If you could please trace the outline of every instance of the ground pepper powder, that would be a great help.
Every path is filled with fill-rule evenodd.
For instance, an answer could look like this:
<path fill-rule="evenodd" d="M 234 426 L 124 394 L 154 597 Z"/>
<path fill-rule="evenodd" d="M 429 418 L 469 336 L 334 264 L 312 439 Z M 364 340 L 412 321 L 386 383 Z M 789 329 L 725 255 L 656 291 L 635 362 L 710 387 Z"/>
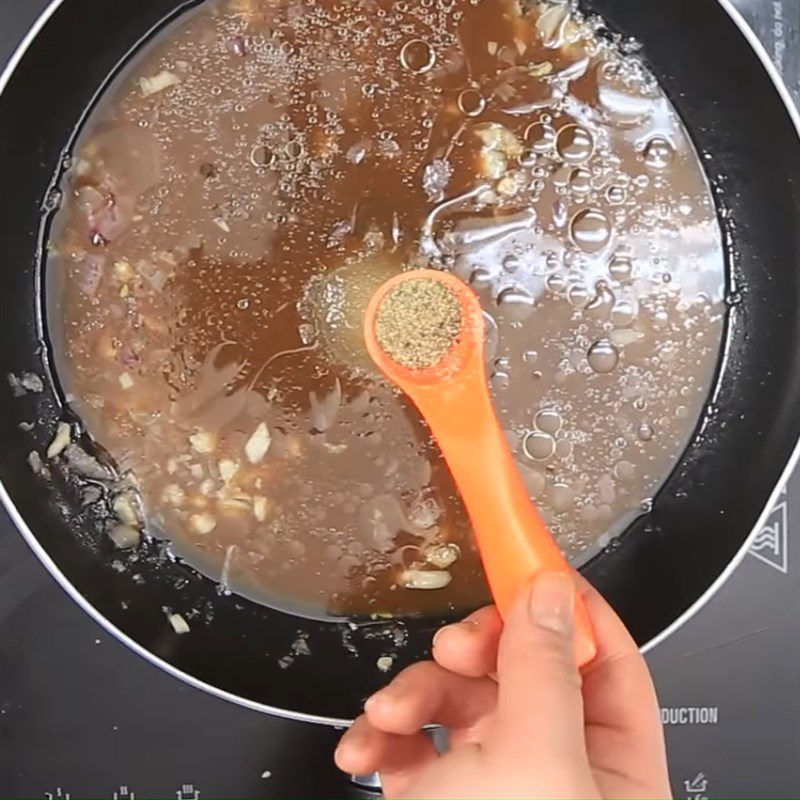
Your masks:
<path fill-rule="evenodd" d="M 438 364 L 457 340 L 462 326 L 462 312 L 459 300 L 449 288 L 440 282 L 426 278 L 404 281 L 394 287 L 385 297 L 378 309 L 375 320 L 375 334 L 380 347 L 396 362 L 411 369 L 424 369 Z"/>

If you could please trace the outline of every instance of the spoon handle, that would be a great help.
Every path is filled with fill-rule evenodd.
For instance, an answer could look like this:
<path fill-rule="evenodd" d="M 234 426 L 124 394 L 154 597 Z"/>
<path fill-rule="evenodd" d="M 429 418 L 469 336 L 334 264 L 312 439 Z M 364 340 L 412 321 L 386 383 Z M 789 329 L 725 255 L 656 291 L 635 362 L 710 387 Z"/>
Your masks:
<path fill-rule="evenodd" d="M 531 500 L 494 413 L 483 376 L 475 374 L 469 379 L 468 372 L 459 376 L 459 385 L 447 404 L 442 402 L 441 391 L 437 396 L 423 392 L 416 392 L 415 401 L 428 422 L 451 472 L 470 518 L 492 594 L 501 616 L 505 618 L 520 590 L 542 569 L 570 574 L 571 570 Z M 582 596 L 575 594 L 575 657 L 577 665 L 582 666 L 595 658 L 597 647 L 592 627 Z"/>

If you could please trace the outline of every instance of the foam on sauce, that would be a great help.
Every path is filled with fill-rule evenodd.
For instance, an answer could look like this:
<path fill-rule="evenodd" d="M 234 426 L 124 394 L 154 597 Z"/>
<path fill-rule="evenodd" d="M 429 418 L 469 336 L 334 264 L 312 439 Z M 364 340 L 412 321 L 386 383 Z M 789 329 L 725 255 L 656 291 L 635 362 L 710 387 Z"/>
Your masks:
<path fill-rule="evenodd" d="M 359 332 L 366 301 L 383 280 L 405 267 L 432 266 L 455 271 L 478 291 L 486 313 L 491 387 L 498 412 L 527 486 L 566 555 L 577 560 L 624 528 L 665 480 L 692 434 L 717 364 L 724 316 L 724 258 L 713 201 L 696 152 L 672 105 L 631 49 L 597 38 L 597 25 L 564 3 L 505 0 L 209 0 L 153 40 L 120 77 L 88 121 L 63 182 L 64 202 L 55 220 L 48 266 L 49 320 L 59 375 L 88 431 L 137 482 L 151 533 L 169 538 L 176 552 L 235 592 L 305 614 L 404 614 L 473 607 L 485 601 L 486 590 L 465 514 L 447 470 L 415 410 L 372 369 Z"/>

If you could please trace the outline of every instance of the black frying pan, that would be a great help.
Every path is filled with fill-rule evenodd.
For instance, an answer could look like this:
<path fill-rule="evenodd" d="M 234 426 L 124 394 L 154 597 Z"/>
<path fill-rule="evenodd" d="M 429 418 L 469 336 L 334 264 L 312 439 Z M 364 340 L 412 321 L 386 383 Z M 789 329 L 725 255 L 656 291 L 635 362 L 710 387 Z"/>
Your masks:
<path fill-rule="evenodd" d="M 585 573 L 614 605 L 641 645 L 663 636 L 706 598 L 742 553 L 778 481 L 793 459 L 800 434 L 800 141 L 795 123 L 771 76 L 727 8 L 715 0 L 592 0 L 591 4 L 616 30 L 643 41 L 650 64 L 684 119 L 700 151 L 712 155 L 707 163 L 729 241 L 729 280 L 738 288 L 729 315 L 727 343 L 708 411 L 680 463 L 648 513 L 585 568 Z M 306 719 L 328 721 L 352 719 L 365 696 L 387 679 L 376 668 L 376 659 L 403 638 L 394 670 L 426 656 L 436 619 L 361 625 L 353 632 L 344 624 L 310 622 L 233 597 L 219 596 L 213 584 L 183 565 L 160 559 L 155 546 L 141 557 L 141 584 L 110 568 L 111 547 L 68 485 L 42 482 L 25 465 L 29 451 L 46 447 L 61 409 L 51 393 L 16 398 L 0 389 L 0 494 L 30 545 L 72 596 L 124 641 L 158 665 L 217 694 L 257 708 Z M 111 71 L 149 31 L 186 5 L 178 0 L 139 0 L 130 4 L 101 0 L 62 0 L 19 60 L 0 97 L 0 268 L 3 278 L 0 323 L 0 373 L 43 372 L 44 349 L 39 291 L 43 203 L 76 125 Z M 175 637 L 161 608 L 204 608 L 212 621 L 194 623 L 190 635 Z M 278 659 L 289 652 L 299 630 L 307 633 L 311 655 L 298 657 L 289 669 L 282 668 Z M 27 433 L 18 424 L 36 416 L 52 422 Z"/>

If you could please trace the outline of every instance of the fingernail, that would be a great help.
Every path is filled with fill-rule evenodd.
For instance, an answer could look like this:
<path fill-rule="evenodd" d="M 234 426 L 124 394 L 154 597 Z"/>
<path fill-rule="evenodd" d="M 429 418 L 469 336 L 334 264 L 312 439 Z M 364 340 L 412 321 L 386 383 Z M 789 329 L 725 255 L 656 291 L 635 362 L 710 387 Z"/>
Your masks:
<path fill-rule="evenodd" d="M 363 736 L 358 730 L 347 732 L 340 741 L 335 750 L 335 758 L 351 756 L 359 751 L 363 742 Z"/>
<path fill-rule="evenodd" d="M 378 702 L 380 702 L 378 695 L 379 693 L 371 696 L 365 701 L 364 706 L 364 710 L 367 711 L 372 707 L 374 707 L 376 703 L 376 697 Z"/>
<path fill-rule="evenodd" d="M 435 648 L 437 644 L 437 641 L 440 641 L 441 636 L 445 631 L 449 630 L 450 626 L 446 626 L 437 630 L 433 637 L 432 642 L 432 647 Z"/>
<path fill-rule="evenodd" d="M 529 602 L 529 612 L 533 623 L 561 634 L 569 634 L 572 627 L 574 600 L 574 585 L 570 576 L 559 572 L 547 571 L 539 574 L 534 581 L 531 591 Z"/>
<path fill-rule="evenodd" d="M 471 633 L 477 630 L 477 625 L 475 621 L 471 620 L 463 620 L 463 621 L 449 625 L 439 629 L 434 635 L 431 646 L 436 647 L 438 641 L 439 641 L 442 634 L 448 631 L 456 629 L 466 633 Z"/>
<path fill-rule="evenodd" d="M 378 704 L 389 703 L 394 702 L 402 696 L 404 692 L 403 687 L 396 680 L 390 684 L 369 697 L 365 702 L 364 707 L 366 711 Z"/>

